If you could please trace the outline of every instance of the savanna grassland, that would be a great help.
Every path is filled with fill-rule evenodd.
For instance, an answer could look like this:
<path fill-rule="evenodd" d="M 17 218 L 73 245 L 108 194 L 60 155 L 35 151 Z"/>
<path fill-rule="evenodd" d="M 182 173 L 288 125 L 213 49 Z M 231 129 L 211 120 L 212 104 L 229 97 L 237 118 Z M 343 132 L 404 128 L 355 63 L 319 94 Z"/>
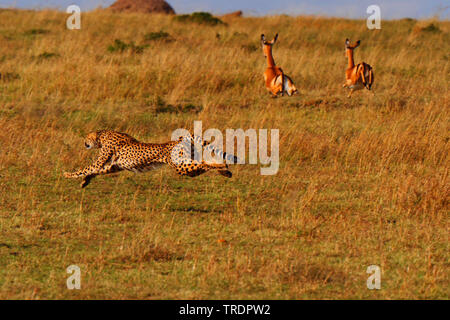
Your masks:
<path fill-rule="evenodd" d="M 419 21 L 408 19 L 382 22 L 382 30 L 368 30 L 364 20 L 280 16 L 253 18 L 234 18 L 215 26 L 178 21 L 174 17 L 138 14 L 115 14 L 100 10 L 82 14 L 81 30 L 66 30 L 67 14 L 54 11 L 28 11 L 0 10 L 0 298 L 5 299 L 385 299 L 449 299 L 448 213 L 449 187 L 449 95 L 450 22 L 437 20 Z M 80 181 L 64 179 L 61 173 L 86 166 L 96 158 L 96 152 L 84 150 L 83 139 L 88 132 L 106 128 L 126 132 L 145 142 L 166 142 L 175 128 L 192 128 L 194 120 L 202 120 L 204 128 L 280 129 L 280 169 L 275 176 L 261 176 L 259 165 L 235 165 L 231 180 L 211 172 L 196 178 L 180 177 L 169 167 L 139 175 L 128 172 L 95 178 L 85 190 L 79 187 Z M 301 93 L 297 96 L 272 99 L 264 87 L 262 74 L 267 66 L 259 42 L 261 32 L 271 39 L 277 31 L 280 37 L 273 50 L 276 63 L 294 80 Z M 345 38 L 361 39 L 361 46 L 355 50 L 355 62 L 367 61 L 375 72 L 374 94 L 358 90 L 350 100 L 342 87 L 347 62 L 344 49 Z M 66 268 L 74 263 L 81 268 L 81 290 L 66 289 Z M 375 264 L 382 268 L 381 290 L 367 290 L 367 266 Z"/>

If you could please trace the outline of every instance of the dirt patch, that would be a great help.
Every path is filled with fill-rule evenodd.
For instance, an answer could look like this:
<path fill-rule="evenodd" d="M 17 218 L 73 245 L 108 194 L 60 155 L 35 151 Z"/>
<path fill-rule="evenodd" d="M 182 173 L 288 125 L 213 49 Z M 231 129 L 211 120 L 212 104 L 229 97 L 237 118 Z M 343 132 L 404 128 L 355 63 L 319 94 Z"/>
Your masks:
<path fill-rule="evenodd" d="M 116 12 L 131 12 L 152 13 L 175 14 L 174 10 L 166 1 L 162 0 L 118 0 L 109 7 Z"/>

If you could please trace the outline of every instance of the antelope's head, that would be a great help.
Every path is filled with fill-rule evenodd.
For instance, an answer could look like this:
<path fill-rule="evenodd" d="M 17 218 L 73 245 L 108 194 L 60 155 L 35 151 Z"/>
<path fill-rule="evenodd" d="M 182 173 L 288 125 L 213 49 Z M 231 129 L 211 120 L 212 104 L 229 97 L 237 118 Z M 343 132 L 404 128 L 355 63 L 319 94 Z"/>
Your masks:
<path fill-rule="evenodd" d="M 356 41 L 356 43 L 351 44 L 349 39 L 347 38 L 345 42 L 346 54 L 347 57 L 349 52 L 349 51 L 353 51 L 354 49 L 360 45 L 360 40 Z"/>
<path fill-rule="evenodd" d="M 86 148 L 88 149 L 97 148 L 101 148 L 101 145 L 98 139 L 98 132 L 90 132 L 86 137 L 84 143 Z"/>
<path fill-rule="evenodd" d="M 277 40 L 278 36 L 278 34 L 276 34 L 274 38 L 270 41 L 267 41 L 264 34 L 262 34 L 261 37 L 261 42 L 263 50 L 264 56 L 267 57 L 271 55 L 272 46 L 274 45 Z"/>

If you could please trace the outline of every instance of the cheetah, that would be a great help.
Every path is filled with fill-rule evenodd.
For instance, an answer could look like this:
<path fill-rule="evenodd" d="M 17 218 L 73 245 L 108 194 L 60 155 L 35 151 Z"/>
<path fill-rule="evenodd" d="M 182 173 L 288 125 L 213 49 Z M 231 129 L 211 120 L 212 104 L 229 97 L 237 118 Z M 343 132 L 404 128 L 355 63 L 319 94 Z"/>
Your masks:
<path fill-rule="evenodd" d="M 86 187 L 95 176 L 119 172 L 125 170 L 136 172 L 143 172 L 158 168 L 160 166 L 166 164 L 174 168 L 179 175 L 184 176 L 195 177 L 212 169 L 216 169 L 218 173 L 226 177 L 231 178 L 232 174 L 228 169 L 227 163 L 220 163 L 212 161 L 196 160 L 195 143 L 201 144 L 203 149 L 211 152 L 230 163 L 238 163 L 238 158 L 232 155 L 226 153 L 204 141 L 200 137 L 189 134 L 182 136 L 177 140 L 160 144 L 150 143 L 144 143 L 127 134 L 114 131 L 104 130 L 97 131 L 89 133 L 85 139 L 84 144 L 87 149 L 100 148 L 100 153 L 98 159 L 91 165 L 74 172 L 64 172 L 64 177 L 69 178 L 83 178 L 81 185 L 82 188 Z"/>

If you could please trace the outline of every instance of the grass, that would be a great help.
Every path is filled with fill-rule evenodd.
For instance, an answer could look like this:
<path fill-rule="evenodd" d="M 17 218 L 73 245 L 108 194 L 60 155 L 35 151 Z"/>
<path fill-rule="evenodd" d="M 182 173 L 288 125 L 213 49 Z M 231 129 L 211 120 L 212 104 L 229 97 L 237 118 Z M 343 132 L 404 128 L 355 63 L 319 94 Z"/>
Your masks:
<path fill-rule="evenodd" d="M 0 79 L 0 299 L 439 299 L 448 299 L 449 89 L 449 21 L 384 20 L 381 30 L 367 30 L 365 21 L 354 20 L 277 16 L 234 19 L 231 23 L 210 28 L 194 23 L 188 28 L 169 17 L 96 11 L 82 14 L 82 30 L 65 30 L 65 12 L 0 10 L 0 75 L 16 75 Z M 192 128 L 194 120 L 203 120 L 203 128 L 280 129 L 280 170 L 275 176 L 261 176 L 258 165 L 233 165 L 231 180 L 210 172 L 194 179 L 178 177 L 170 167 L 144 174 L 124 173 L 97 178 L 85 189 L 80 189 L 77 181 L 64 179 L 61 173 L 88 165 L 97 154 L 83 150 L 83 136 L 92 131 L 105 128 L 126 132 L 145 142 L 165 142 L 176 128 Z M 266 63 L 259 43 L 260 33 L 271 37 L 278 31 L 279 39 L 273 50 L 275 61 L 292 77 L 301 95 L 271 99 L 262 82 Z M 347 62 L 344 53 L 345 38 L 361 39 L 361 46 L 355 50 L 355 60 L 370 63 L 375 72 L 374 96 L 366 90 L 356 92 L 350 100 L 342 86 Z M 109 54 L 106 48 L 118 39 L 126 44 L 143 42 L 146 35 L 164 30 L 178 41 L 155 41 L 139 54 Z M 81 267 L 81 290 L 66 290 L 67 269 L 72 263 Z M 374 263 L 382 269 L 381 290 L 368 290 L 366 268 Z M 56 56 L 36 64 L 35 56 L 58 52 Z M 50 30 L 33 37 L 22 37 L 29 30 Z M 432 24 L 440 33 L 423 29 Z"/>
<path fill-rule="evenodd" d="M 40 54 L 35 58 L 40 61 L 45 60 L 47 60 L 53 58 L 59 57 L 59 54 L 52 52 L 44 52 Z"/>
<path fill-rule="evenodd" d="M 223 21 L 207 12 L 195 12 L 191 14 L 176 15 L 174 18 L 175 21 L 186 23 L 194 23 L 202 25 L 211 25 L 209 26 L 223 25 L 224 23 Z"/>
<path fill-rule="evenodd" d="M 144 35 L 144 39 L 147 41 L 172 41 L 172 40 L 169 33 L 163 31 L 160 31 L 156 32 L 151 32 L 147 34 Z"/>
<path fill-rule="evenodd" d="M 123 52 L 127 50 L 129 50 L 134 53 L 138 53 L 139 54 L 143 52 L 146 47 L 149 47 L 146 45 L 135 45 L 134 42 L 126 43 L 119 39 L 115 39 L 113 44 L 109 46 L 108 47 L 108 51 L 112 53 L 115 52 Z"/>
<path fill-rule="evenodd" d="M 32 36 L 46 34 L 50 32 L 49 30 L 41 29 L 29 29 L 31 30 L 26 30 L 24 33 L 25 36 Z"/>

